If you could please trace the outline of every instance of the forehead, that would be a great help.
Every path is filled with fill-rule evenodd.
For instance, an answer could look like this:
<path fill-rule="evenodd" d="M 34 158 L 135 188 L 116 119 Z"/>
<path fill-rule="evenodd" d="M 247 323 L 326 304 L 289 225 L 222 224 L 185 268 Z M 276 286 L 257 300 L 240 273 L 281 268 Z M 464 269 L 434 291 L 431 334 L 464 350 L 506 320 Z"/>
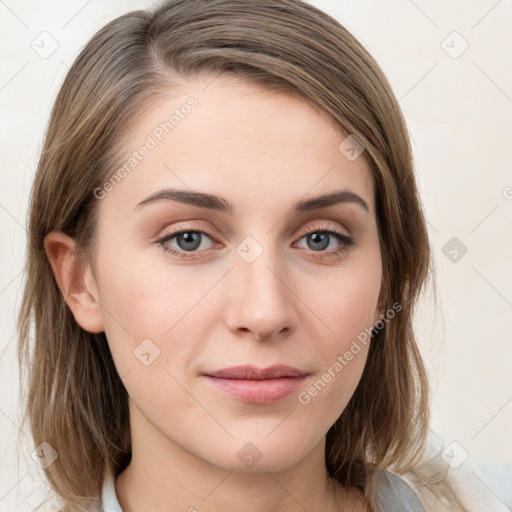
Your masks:
<path fill-rule="evenodd" d="M 167 95 L 154 98 L 127 127 L 119 139 L 121 150 L 118 169 L 124 168 L 122 180 L 116 180 L 115 188 L 108 196 L 134 205 L 144 197 L 163 187 L 189 188 L 224 196 L 234 203 L 256 201 L 261 208 L 267 199 L 295 203 L 303 197 L 329 192 L 333 189 L 347 188 L 364 197 L 373 212 L 373 180 L 363 152 L 359 158 L 349 159 L 343 149 L 349 133 L 318 107 L 295 95 L 280 93 L 227 76 L 199 77 L 188 80 Z"/>

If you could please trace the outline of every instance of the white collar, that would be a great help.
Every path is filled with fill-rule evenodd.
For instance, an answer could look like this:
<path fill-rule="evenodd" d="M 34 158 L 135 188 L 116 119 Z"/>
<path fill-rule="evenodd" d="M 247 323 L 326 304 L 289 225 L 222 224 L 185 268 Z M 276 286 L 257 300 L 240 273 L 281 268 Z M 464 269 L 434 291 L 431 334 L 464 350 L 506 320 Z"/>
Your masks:
<path fill-rule="evenodd" d="M 116 495 L 114 480 L 114 477 L 112 473 L 107 473 L 105 476 L 102 492 L 102 508 L 103 512 L 123 512 Z"/>

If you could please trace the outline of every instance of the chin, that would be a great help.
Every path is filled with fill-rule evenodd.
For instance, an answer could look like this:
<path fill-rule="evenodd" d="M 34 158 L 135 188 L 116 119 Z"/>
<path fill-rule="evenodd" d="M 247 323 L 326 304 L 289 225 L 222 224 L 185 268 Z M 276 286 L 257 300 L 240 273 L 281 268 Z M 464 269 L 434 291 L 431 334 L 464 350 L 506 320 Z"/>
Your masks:
<path fill-rule="evenodd" d="M 303 443 L 291 443 L 280 437 L 270 440 L 263 437 L 261 441 L 255 440 L 252 441 L 248 440 L 241 441 L 235 440 L 228 446 L 223 446 L 220 451 L 208 454 L 205 460 L 219 467 L 237 473 L 252 473 L 277 472 L 286 470 L 298 463 L 308 453 Z"/>

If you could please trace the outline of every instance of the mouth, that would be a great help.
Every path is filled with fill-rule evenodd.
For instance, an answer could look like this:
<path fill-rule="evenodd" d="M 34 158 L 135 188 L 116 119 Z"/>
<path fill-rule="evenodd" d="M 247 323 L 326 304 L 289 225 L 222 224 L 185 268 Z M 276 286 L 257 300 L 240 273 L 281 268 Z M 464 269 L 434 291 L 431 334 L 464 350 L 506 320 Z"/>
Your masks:
<path fill-rule="evenodd" d="M 228 394 L 244 402 L 259 404 L 268 404 L 278 402 L 297 390 L 309 374 L 288 365 L 276 365 L 261 369 L 250 365 L 227 368 L 202 374 L 216 389 Z"/>

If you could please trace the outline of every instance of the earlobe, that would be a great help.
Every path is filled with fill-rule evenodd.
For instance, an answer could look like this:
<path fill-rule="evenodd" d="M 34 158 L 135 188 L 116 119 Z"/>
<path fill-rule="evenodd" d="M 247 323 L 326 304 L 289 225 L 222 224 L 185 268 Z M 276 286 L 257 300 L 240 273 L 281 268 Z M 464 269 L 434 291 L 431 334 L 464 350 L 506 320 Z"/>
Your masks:
<path fill-rule="evenodd" d="M 62 232 L 52 232 L 46 235 L 44 242 L 45 250 L 57 283 L 66 302 L 70 308 L 78 324 L 88 332 L 97 333 L 104 331 L 102 312 L 99 302 L 95 280 L 89 265 L 79 260 L 75 240 Z"/>

